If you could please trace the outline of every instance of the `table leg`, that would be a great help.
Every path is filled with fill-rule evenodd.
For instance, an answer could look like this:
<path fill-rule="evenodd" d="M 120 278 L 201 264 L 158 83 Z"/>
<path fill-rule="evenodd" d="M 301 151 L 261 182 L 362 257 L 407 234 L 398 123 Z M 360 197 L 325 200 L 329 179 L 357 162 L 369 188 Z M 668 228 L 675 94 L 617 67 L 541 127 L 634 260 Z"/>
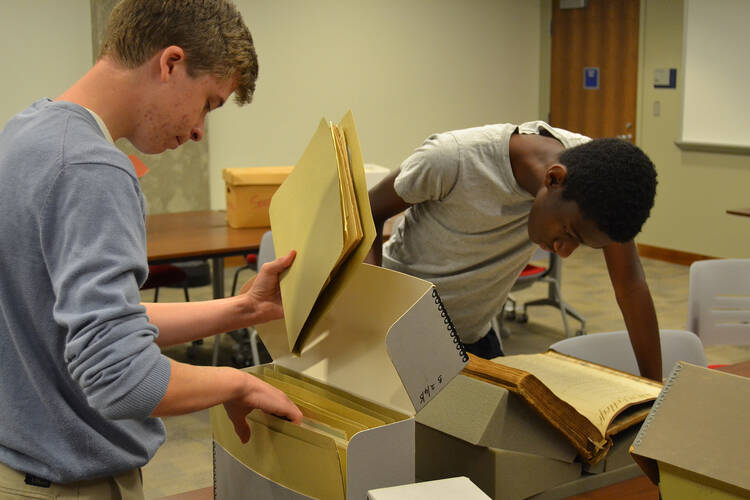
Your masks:
<path fill-rule="evenodd" d="M 224 261 L 223 257 L 215 257 L 211 259 L 212 263 L 213 283 L 213 293 L 214 299 L 224 298 Z M 214 344 L 212 358 L 212 365 L 217 367 L 221 334 L 216 334 L 214 340 Z"/>

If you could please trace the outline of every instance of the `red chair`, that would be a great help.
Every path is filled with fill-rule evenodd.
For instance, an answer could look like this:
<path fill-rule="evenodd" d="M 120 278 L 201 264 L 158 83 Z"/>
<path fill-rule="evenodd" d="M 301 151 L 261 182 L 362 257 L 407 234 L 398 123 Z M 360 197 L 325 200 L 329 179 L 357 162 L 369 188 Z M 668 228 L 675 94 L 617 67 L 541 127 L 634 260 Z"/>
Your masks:
<path fill-rule="evenodd" d="M 576 331 L 574 335 L 585 335 L 585 319 L 565 302 L 561 294 L 561 274 L 562 260 L 557 254 L 538 249 L 531 260 L 538 260 L 548 256 L 549 266 L 529 264 L 524 268 L 512 288 L 511 292 L 523 290 L 538 282 L 546 282 L 548 286 L 548 294 L 546 298 L 538 299 L 524 303 L 521 313 L 516 311 L 517 307 L 516 300 L 510 295 L 496 319 L 498 329 L 497 333 L 502 336 L 508 336 L 509 332 L 503 325 L 503 319 L 524 323 L 528 321 L 527 307 L 549 305 L 560 310 L 566 336 L 570 338 L 571 334 L 567 319 L 568 314 L 581 323 L 580 329 Z M 511 306 L 510 310 L 506 309 L 509 302 Z"/>

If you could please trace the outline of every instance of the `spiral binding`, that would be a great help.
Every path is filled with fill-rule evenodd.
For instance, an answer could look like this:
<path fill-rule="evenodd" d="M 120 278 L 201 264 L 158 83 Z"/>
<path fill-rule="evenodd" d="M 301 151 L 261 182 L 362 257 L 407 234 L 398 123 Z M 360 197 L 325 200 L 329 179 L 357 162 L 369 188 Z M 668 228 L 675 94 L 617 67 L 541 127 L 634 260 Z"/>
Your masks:
<path fill-rule="evenodd" d="M 216 467 L 216 443 L 214 440 L 212 443 L 212 452 L 213 472 L 214 470 L 213 479 L 213 497 L 214 499 L 218 498 L 217 493 Z"/>
<path fill-rule="evenodd" d="M 455 327 L 451 320 L 443 303 L 436 289 L 433 287 L 432 295 L 445 324 L 447 329 L 449 331 L 458 352 L 461 358 L 464 362 L 468 362 L 469 359 L 464 346 L 458 335 Z"/>
<path fill-rule="evenodd" d="M 667 380 L 664 384 L 661 392 L 653 404 L 651 410 L 644 421 L 632 445 L 636 447 L 640 446 L 651 423 L 654 418 L 654 416 L 659 409 L 665 396 L 667 395 L 683 367 L 682 362 L 677 362 L 674 367 L 673 370 Z"/>

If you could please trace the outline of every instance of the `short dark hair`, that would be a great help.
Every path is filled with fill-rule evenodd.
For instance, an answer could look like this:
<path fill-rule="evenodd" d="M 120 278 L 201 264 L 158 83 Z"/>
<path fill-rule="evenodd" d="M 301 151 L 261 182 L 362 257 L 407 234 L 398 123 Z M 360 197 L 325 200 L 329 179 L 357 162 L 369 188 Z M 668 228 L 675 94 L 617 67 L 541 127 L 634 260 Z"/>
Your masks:
<path fill-rule="evenodd" d="M 237 104 L 248 104 L 252 99 L 258 74 L 258 61 L 252 37 L 235 5 L 229 0 L 121 0 L 114 8 L 109 18 L 98 58 L 109 56 L 128 68 L 136 68 L 144 63 L 160 50 L 172 45 L 182 47 L 186 56 L 188 74 L 192 77 L 210 74 L 220 79 L 236 78 L 238 86 L 234 93 Z"/>
<path fill-rule="evenodd" d="M 566 150 L 561 153 L 559 160 L 567 169 L 567 176 L 563 186 L 562 198 L 576 202 L 584 217 L 594 221 L 599 229 L 615 242 L 626 242 L 631 240 L 639 233 L 653 206 L 657 182 L 654 164 L 640 148 L 624 140 L 608 138 L 594 140 Z"/>

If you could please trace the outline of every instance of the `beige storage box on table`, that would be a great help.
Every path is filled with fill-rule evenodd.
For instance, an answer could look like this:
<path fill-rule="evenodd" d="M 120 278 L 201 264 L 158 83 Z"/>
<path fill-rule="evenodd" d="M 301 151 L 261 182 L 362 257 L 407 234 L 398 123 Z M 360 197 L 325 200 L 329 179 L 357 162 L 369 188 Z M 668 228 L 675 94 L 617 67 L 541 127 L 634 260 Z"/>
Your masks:
<path fill-rule="evenodd" d="M 227 168 L 223 169 L 222 175 L 226 185 L 226 209 L 228 225 L 234 228 L 270 227 L 269 214 L 269 205 L 273 195 L 292 170 L 294 166 L 268 166 L 266 167 L 249 167 Z"/>

